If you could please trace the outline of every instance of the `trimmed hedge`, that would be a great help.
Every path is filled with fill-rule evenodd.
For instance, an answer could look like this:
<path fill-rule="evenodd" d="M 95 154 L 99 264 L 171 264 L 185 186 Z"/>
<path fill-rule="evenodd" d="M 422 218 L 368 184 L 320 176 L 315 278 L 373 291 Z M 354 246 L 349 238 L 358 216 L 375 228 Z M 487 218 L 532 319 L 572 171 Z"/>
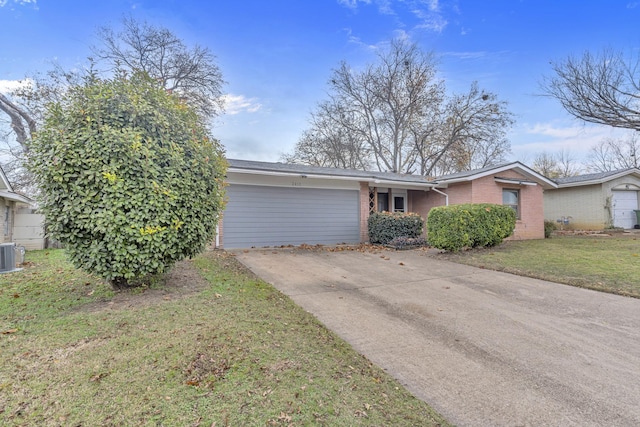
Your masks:
<path fill-rule="evenodd" d="M 422 235 L 424 228 L 424 221 L 417 213 L 405 213 L 375 212 L 370 215 L 368 221 L 368 233 L 370 243 L 377 244 L 387 244 L 395 238 L 403 237 L 412 238 L 417 238 Z"/>
<path fill-rule="evenodd" d="M 430 210 L 427 223 L 429 245 L 437 248 L 452 251 L 458 251 L 465 247 L 488 247 L 497 245 L 512 234 L 515 228 L 516 218 L 515 211 L 507 206 L 491 204 L 465 204 L 463 205 L 441 206 Z"/>
<path fill-rule="evenodd" d="M 550 238 L 555 230 L 557 229 L 557 226 L 555 222 L 550 220 L 545 220 L 544 223 L 544 232 L 545 238 Z"/>
<path fill-rule="evenodd" d="M 200 253 L 213 238 L 220 213 L 224 208 L 224 179 L 227 167 L 222 146 L 210 134 L 204 122 L 197 113 L 179 98 L 160 87 L 155 80 L 142 73 L 136 73 L 129 77 L 118 75 L 111 80 L 88 79 L 81 85 L 72 88 L 60 102 L 49 107 L 44 124 L 30 145 L 29 164 L 40 190 L 40 210 L 45 216 L 49 235 L 63 244 L 73 265 L 110 281 L 116 289 L 147 284 L 157 275 L 167 271 L 175 262 Z"/>

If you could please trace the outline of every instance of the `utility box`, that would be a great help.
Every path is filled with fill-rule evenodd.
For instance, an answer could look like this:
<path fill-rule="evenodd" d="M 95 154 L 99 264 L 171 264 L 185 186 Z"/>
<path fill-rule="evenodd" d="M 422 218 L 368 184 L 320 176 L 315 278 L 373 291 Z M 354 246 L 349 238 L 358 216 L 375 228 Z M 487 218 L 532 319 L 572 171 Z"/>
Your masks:
<path fill-rule="evenodd" d="M 16 269 L 16 260 L 15 262 L 16 246 L 14 241 L 10 243 L 4 243 L 0 244 L 0 273 L 4 272 L 8 272 L 12 271 Z"/>
<path fill-rule="evenodd" d="M 636 215 L 636 225 L 633 227 L 636 229 L 640 229 L 640 210 L 634 210 L 634 211 Z"/>

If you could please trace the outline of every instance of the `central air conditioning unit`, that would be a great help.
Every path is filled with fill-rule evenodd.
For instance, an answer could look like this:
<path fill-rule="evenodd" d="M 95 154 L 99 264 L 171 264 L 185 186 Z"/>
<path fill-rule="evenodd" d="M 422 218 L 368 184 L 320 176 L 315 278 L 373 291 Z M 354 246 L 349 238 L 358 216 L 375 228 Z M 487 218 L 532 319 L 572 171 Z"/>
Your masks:
<path fill-rule="evenodd" d="M 8 272 L 12 271 L 16 269 L 15 256 L 15 250 L 16 246 L 14 242 L 10 243 L 4 243 L 0 244 L 0 272 Z"/>

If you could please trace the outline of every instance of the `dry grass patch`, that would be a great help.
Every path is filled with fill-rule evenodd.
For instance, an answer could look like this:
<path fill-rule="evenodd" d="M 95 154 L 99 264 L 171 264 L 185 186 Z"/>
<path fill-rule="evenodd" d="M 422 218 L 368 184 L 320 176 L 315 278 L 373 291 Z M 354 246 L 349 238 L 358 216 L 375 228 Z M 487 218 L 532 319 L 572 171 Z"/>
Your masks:
<path fill-rule="evenodd" d="M 257 426 L 272 425 L 320 425 L 343 426 L 363 425 L 430 426 L 448 424 L 428 407 L 280 293 L 245 270 L 234 258 L 216 250 L 180 264 L 166 282 L 150 289 L 114 294 L 109 286 L 68 266 L 61 250 L 27 254 L 33 265 L 20 272 L 0 276 L 0 425 L 15 426 L 103 425 Z"/>

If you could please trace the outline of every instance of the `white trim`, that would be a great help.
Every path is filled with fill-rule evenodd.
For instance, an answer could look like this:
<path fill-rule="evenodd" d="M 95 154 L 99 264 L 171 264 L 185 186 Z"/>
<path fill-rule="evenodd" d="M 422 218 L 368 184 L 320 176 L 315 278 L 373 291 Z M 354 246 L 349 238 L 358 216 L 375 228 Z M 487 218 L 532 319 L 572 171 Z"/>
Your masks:
<path fill-rule="evenodd" d="M 13 192 L 13 189 L 4 172 L 0 166 L 0 177 L 5 187 L 9 192 Z"/>
<path fill-rule="evenodd" d="M 229 167 L 228 173 L 246 174 L 253 175 L 288 177 L 328 180 L 337 180 L 357 182 L 367 182 L 371 185 L 381 185 L 393 188 L 413 189 L 426 190 L 435 187 L 436 183 L 420 183 L 378 179 L 374 177 L 343 176 L 337 175 L 328 175 L 308 174 L 296 172 L 282 172 L 246 169 Z"/>
<path fill-rule="evenodd" d="M 636 184 L 632 183 L 621 183 L 616 186 L 611 188 L 612 191 L 640 191 L 640 187 Z"/>
<path fill-rule="evenodd" d="M 388 188 L 395 188 L 417 190 L 423 190 L 427 191 L 431 189 L 435 188 L 435 185 L 430 183 L 425 183 L 424 185 L 412 183 L 408 183 L 396 181 L 384 180 L 377 179 L 371 180 L 361 180 L 362 182 L 367 181 L 370 185 L 377 186 L 381 185 Z"/>
<path fill-rule="evenodd" d="M 263 175 L 245 174 L 233 172 L 229 172 L 225 182 L 229 185 L 251 185 L 267 187 L 289 187 L 312 188 L 339 189 L 347 189 L 360 191 L 360 183 L 355 181 L 341 180 L 323 179 L 303 178 L 298 175 L 288 175 L 284 176 L 272 175 Z"/>
<path fill-rule="evenodd" d="M 472 173 L 463 177 L 448 179 L 436 179 L 437 186 L 447 188 L 448 184 L 471 181 L 488 176 L 497 174 L 498 173 L 510 170 L 515 170 L 531 177 L 537 181 L 539 181 L 553 188 L 557 188 L 558 184 L 531 169 L 519 162 L 515 162 L 506 165 L 495 167 L 479 173 Z"/>
<path fill-rule="evenodd" d="M 495 177 L 494 180 L 495 182 L 502 183 L 518 185 L 533 186 L 537 186 L 538 184 L 534 182 L 528 181 L 519 180 L 515 179 L 499 178 Z"/>
<path fill-rule="evenodd" d="M 0 190 L 0 198 L 4 198 L 9 200 L 21 202 L 31 205 L 33 204 L 33 201 L 23 196 L 16 193 L 4 190 Z"/>

